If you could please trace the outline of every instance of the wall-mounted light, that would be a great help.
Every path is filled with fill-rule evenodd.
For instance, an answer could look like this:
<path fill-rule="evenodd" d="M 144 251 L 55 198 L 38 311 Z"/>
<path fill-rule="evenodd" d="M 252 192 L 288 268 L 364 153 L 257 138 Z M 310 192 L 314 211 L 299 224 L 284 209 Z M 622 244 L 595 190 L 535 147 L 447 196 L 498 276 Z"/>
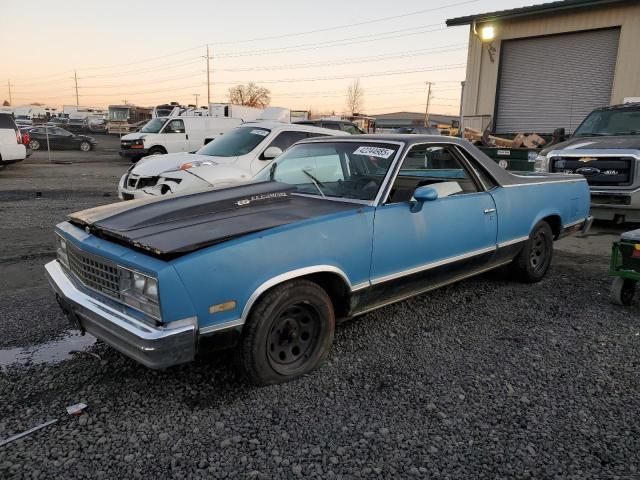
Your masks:
<path fill-rule="evenodd" d="M 480 33 L 480 37 L 483 42 L 492 41 L 495 37 L 495 30 L 493 26 L 491 25 L 486 25 L 481 28 Z"/>

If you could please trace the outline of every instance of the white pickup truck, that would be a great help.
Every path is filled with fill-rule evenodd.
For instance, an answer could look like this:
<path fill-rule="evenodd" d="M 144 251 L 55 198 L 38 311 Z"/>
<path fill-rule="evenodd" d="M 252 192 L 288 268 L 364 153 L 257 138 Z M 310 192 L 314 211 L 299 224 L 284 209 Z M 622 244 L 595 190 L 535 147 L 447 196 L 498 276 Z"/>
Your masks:
<path fill-rule="evenodd" d="M 248 182 L 283 152 L 296 142 L 311 137 L 324 136 L 347 135 L 345 132 L 306 125 L 292 124 L 272 121 L 246 122 L 245 123 L 207 144 L 194 154 L 180 153 L 150 156 L 143 159 L 129 169 L 122 177 L 119 183 L 119 197 L 124 200 L 159 196 L 174 193 L 190 192 L 222 187 Z"/>

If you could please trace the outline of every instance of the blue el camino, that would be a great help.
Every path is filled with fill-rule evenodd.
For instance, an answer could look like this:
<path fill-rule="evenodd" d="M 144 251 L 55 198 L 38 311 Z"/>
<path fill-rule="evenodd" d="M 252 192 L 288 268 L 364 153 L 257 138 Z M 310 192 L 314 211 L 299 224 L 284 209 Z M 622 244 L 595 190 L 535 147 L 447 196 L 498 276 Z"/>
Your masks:
<path fill-rule="evenodd" d="M 73 214 L 56 228 L 57 258 L 46 265 L 46 272 L 60 304 L 72 322 L 137 361 L 151 368 L 163 368 L 192 360 L 201 348 L 235 348 L 240 366 L 254 384 L 269 384 L 297 377 L 319 366 L 329 353 L 336 321 L 346 319 L 488 270 L 508 265 L 515 279 L 535 283 L 545 277 L 551 263 L 554 239 L 589 229 L 589 188 L 583 176 L 558 174 L 514 174 L 504 170 L 466 141 L 445 137 L 409 135 L 364 135 L 308 139 L 295 145 L 260 173 L 256 183 L 156 200 L 133 201 L 100 207 Z"/>

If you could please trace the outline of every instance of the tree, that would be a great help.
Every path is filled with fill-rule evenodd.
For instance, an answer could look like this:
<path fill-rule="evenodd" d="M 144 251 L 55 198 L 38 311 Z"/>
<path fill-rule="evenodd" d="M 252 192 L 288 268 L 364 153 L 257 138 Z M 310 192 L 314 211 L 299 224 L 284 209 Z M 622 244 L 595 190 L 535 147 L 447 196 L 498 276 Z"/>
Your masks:
<path fill-rule="evenodd" d="M 364 103 L 364 91 L 361 86 L 359 79 L 354 79 L 348 88 L 347 93 L 347 109 L 350 113 L 352 115 L 361 111 L 363 107 Z"/>
<path fill-rule="evenodd" d="M 246 85 L 238 85 L 229 89 L 229 99 L 232 104 L 261 108 L 268 106 L 270 102 L 270 91 L 263 87 L 257 86 L 255 83 L 251 82 Z"/>
<path fill-rule="evenodd" d="M 3 104 L 1 105 L 4 106 L 10 106 L 10 102 L 8 100 L 4 100 Z"/>

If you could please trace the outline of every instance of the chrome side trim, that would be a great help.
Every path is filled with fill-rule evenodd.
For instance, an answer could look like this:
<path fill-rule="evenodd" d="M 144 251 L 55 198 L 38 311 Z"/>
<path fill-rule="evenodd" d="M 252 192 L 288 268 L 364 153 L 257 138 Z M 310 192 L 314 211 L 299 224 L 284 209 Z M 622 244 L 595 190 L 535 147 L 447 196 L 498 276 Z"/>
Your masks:
<path fill-rule="evenodd" d="M 572 227 L 577 225 L 582 224 L 585 222 L 585 218 L 569 223 L 563 225 L 563 229 L 571 228 Z"/>
<path fill-rule="evenodd" d="M 242 319 L 236 319 L 229 321 L 218 324 L 213 325 L 199 329 L 199 335 L 205 335 L 243 325 L 245 321 Z"/>
<path fill-rule="evenodd" d="M 583 176 L 575 175 L 582 178 L 571 179 L 565 180 L 561 180 L 549 182 L 544 181 L 540 182 L 521 183 L 515 184 L 510 184 L 502 185 L 502 187 L 506 188 L 526 186 L 535 185 L 545 184 L 547 185 L 559 183 L 569 183 L 586 182 L 586 180 Z M 525 178 L 521 176 L 517 177 Z"/>
<path fill-rule="evenodd" d="M 501 248 L 515 244 L 523 242 L 529 239 L 529 236 L 524 236 L 498 243 L 498 248 Z"/>
<path fill-rule="evenodd" d="M 502 266 L 511 263 L 512 259 L 502 262 L 459 276 L 447 281 L 439 283 L 397 298 L 372 307 L 368 308 L 353 315 L 355 317 L 365 314 L 378 309 L 428 292 L 459 281 L 475 276 Z"/>
<path fill-rule="evenodd" d="M 295 192 L 291 195 L 296 196 L 311 198 L 322 199 L 358 204 L 366 206 L 372 206 L 374 205 L 373 201 L 364 200 L 330 196 L 328 195 L 324 197 L 317 195 L 312 194 L 300 193 Z"/>
<path fill-rule="evenodd" d="M 353 288 L 349 279 L 343 270 L 331 265 L 315 265 L 294 270 L 281 274 L 266 281 L 259 286 L 250 296 L 243 309 L 239 325 L 243 324 L 247 320 L 249 313 L 255 302 L 263 292 L 279 284 L 289 280 L 314 273 L 334 273 L 339 275 L 346 283 L 351 291 Z M 362 283 L 357 285 L 358 288 L 364 288 Z"/>
<path fill-rule="evenodd" d="M 497 246 L 493 246 L 482 249 L 472 251 L 459 255 L 432 262 L 414 267 L 413 268 L 382 276 L 371 279 L 371 285 L 375 285 L 406 276 L 417 273 L 451 263 L 487 253 L 494 252 Z"/>
<path fill-rule="evenodd" d="M 366 281 L 355 285 L 351 287 L 351 291 L 352 293 L 369 287 L 371 285 L 369 281 Z"/>

